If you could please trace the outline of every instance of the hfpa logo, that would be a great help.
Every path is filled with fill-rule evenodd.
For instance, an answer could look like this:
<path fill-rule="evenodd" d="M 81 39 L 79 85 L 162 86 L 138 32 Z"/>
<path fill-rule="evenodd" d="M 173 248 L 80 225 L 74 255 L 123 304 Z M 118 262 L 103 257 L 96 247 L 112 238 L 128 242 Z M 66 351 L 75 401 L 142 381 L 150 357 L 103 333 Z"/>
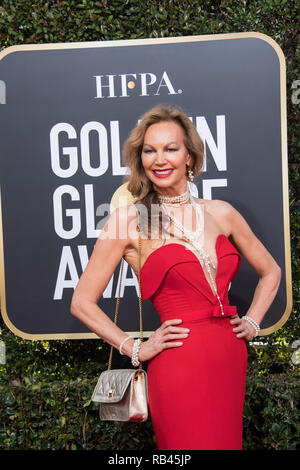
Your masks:
<path fill-rule="evenodd" d="M 170 95 L 182 94 L 182 89 L 175 90 L 166 72 L 162 72 L 164 73 L 158 77 L 153 73 L 124 74 L 114 75 L 100 75 L 94 76 L 96 85 L 96 94 L 95 98 L 106 98 L 127 97 L 131 96 L 129 91 L 136 88 L 140 96 L 160 95 L 160 94 L 165 92 Z"/>

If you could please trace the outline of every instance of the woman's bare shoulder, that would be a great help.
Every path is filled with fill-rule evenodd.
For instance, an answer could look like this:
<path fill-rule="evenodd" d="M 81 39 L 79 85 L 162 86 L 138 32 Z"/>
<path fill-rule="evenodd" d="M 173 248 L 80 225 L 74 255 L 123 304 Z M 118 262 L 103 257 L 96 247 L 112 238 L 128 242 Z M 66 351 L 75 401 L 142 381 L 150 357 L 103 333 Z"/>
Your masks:
<path fill-rule="evenodd" d="M 112 210 L 108 218 L 107 223 L 115 223 L 117 220 L 121 223 L 129 223 L 133 221 L 133 220 L 137 220 L 138 214 L 136 208 L 134 204 L 130 204 L 132 205 L 124 205 L 116 208 Z"/>
<path fill-rule="evenodd" d="M 99 238 L 114 238 L 123 240 L 130 241 L 131 237 L 136 238 L 138 215 L 134 204 L 126 205 L 115 208 L 111 212 L 107 217 Z"/>
<path fill-rule="evenodd" d="M 215 199 L 212 200 L 206 199 L 195 198 L 196 202 L 204 205 L 206 210 L 212 214 L 227 216 L 230 216 L 237 210 L 233 207 L 234 206 L 226 201 Z"/>

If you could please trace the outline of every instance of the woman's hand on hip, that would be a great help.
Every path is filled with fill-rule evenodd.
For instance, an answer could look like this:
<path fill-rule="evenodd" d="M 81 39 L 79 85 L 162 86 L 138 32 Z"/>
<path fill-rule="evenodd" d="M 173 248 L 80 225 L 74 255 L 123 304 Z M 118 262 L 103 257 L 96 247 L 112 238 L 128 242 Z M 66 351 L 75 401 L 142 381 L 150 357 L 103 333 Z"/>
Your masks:
<path fill-rule="evenodd" d="M 233 328 L 233 332 L 236 333 L 237 338 L 241 338 L 246 340 L 247 341 L 252 340 L 256 335 L 256 331 L 254 327 L 248 322 L 246 320 L 242 320 L 239 316 L 232 316 L 230 322 L 231 324 L 236 326 L 237 327 Z"/>
<path fill-rule="evenodd" d="M 165 321 L 148 339 L 142 343 L 139 351 L 139 360 L 142 362 L 150 360 L 165 349 L 170 348 L 174 348 L 182 346 L 183 341 L 177 341 L 188 337 L 189 329 L 176 326 L 183 320 L 175 319 Z"/>

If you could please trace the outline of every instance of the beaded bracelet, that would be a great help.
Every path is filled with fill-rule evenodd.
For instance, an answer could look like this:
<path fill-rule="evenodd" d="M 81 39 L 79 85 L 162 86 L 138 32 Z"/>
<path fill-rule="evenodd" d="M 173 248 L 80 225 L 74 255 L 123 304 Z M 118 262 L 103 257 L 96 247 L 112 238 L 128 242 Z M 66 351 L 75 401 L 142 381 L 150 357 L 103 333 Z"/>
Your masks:
<path fill-rule="evenodd" d="M 138 355 L 141 343 L 141 339 L 138 339 L 134 341 L 133 345 L 131 361 L 133 366 L 136 367 L 138 367 L 140 363 Z"/>
<path fill-rule="evenodd" d="M 247 316 L 244 316 L 240 319 L 248 321 L 254 328 L 256 332 L 255 337 L 258 336 L 260 329 L 260 327 L 258 323 L 253 319 Z"/>
<path fill-rule="evenodd" d="M 119 353 L 122 355 L 124 355 L 124 353 L 122 353 L 122 348 L 124 344 L 128 339 L 133 338 L 132 336 L 127 336 L 121 343 L 119 349 Z"/>

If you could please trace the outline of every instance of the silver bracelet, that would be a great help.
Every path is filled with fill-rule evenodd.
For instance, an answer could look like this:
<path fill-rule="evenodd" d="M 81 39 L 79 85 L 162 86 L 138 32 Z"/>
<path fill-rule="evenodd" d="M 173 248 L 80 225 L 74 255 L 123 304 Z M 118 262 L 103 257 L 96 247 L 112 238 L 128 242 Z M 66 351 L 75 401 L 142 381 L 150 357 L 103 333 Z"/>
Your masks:
<path fill-rule="evenodd" d="M 122 355 L 124 355 L 124 353 L 122 353 L 122 348 L 124 344 L 128 339 L 133 338 L 132 336 L 127 336 L 121 343 L 119 347 L 119 353 Z"/>
<path fill-rule="evenodd" d="M 258 323 L 253 319 L 247 316 L 244 316 L 240 319 L 248 321 L 254 328 L 256 332 L 255 337 L 258 336 L 260 329 L 260 327 Z"/>
<path fill-rule="evenodd" d="M 133 344 L 132 354 L 131 361 L 131 362 L 134 367 L 138 367 L 140 364 L 139 358 L 138 356 L 141 343 L 141 339 L 136 339 Z"/>

